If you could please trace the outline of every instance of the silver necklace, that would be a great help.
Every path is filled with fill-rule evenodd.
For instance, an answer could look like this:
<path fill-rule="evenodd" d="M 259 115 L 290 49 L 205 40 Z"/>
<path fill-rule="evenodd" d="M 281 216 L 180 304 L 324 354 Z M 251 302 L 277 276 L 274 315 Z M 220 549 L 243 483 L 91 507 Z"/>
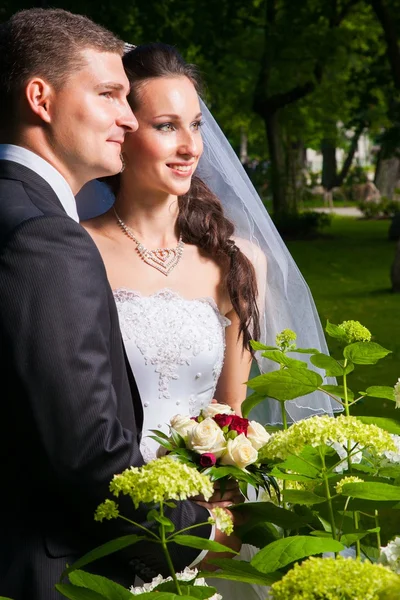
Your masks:
<path fill-rule="evenodd" d="M 184 244 L 182 240 L 182 236 L 181 234 L 176 248 L 158 248 L 155 250 L 148 250 L 136 237 L 130 227 L 123 222 L 114 208 L 114 212 L 119 225 L 124 232 L 130 239 L 136 243 L 136 249 L 140 257 L 145 263 L 161 272 L 163 275 L 168 276 L 170 273 L 176 266 L 182 257 Z"/>

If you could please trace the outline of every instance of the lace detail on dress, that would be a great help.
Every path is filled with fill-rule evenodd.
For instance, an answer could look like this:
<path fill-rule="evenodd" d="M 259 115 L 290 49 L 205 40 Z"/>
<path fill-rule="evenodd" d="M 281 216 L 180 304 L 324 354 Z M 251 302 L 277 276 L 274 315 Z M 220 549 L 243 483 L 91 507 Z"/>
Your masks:
<path fill-rule="evenodd" d="M 179 378 L 179 367 L 190 366 L 193 358 L 205 351 L 214 351 L 216 356 L 212 369 L 215 386 L 222 369 L 225 346 L 224 328 L 231 322 L 220 313 L 214 300 L 208 297 L 192 299 L 186 299 L 169 289 L 164 289 L 149 296 L 144 296 L 138 292 L 124 288 L 113 291 L 118 310 L 123 339 L 133 341 L 143 356 L 146 366 L 152 365 L 158 376 L 158 384 L 159 398 L 167 400 L 171 398 L 169 387 L 171 381 Z M 189 403 L 194 410 L 195 398 L 190 398 Z"/>

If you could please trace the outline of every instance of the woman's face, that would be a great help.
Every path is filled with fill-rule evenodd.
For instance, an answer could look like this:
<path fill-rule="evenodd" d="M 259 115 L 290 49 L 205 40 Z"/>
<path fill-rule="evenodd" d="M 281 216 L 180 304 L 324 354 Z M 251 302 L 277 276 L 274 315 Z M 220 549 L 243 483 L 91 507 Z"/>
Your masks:
<path fill-rule="evenodd" d="M 190 188 L 191 179 L 203 150 L 203 144 L 200 130 L 201 122 L 200 104 L 197 93 L 191 81 L 185 76 L 163 77 L 146 81 L 138 91 L 138 100 L 135 113 L 139 126 L 138 130 L 125 138 L 123 152 L 126 165 L 125 175 L 140 189 L 178 196 L 185 194 Z"/>

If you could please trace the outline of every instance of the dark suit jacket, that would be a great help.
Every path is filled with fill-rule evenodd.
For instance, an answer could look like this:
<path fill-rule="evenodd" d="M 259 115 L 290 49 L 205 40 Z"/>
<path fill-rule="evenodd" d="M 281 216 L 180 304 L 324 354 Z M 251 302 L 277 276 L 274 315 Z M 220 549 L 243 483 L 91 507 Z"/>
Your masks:
<path fill-rule="evenodd" d="M 120 520 L 99 524 L 93 520 L 94 509 L 108 496 L 108 485 L 113 476 L 131 465 L 143 465 L 139 444 L 143 415 L 137 388 L 127 364 L 120 333 L 117 311 L 101 257 L 94 243 L 82 227 L 67 216 L 52 188 L 42 178 L 26 167 L 4 160 L 0 164 L 0 378 L 2 389 L 0 397 L 0 594 L 16 600 L 56 600 L 61 596 L 53 590 L 66 563 L 71 563 L 82 554 L 108 539 L 134 531 Z M 93 566 L 94 570 L 127 586 L 133 584 L 135 572 L 145 580 L 168 571 L 158 546 L 142 544 Z M 170 515 L 178 529 L 207 519 L 209 512 L 188 500 L 180 504 Z M 174 545 L 173 559 L 178 570 L 191 563 L 199 551 Z M 130 501 L 125 501 L 121 512 L 138 522 L 146 522 L 146 507 L 135 511 Z M 197 534 L 209 537 L 210 525 L 197 529 Z"/>

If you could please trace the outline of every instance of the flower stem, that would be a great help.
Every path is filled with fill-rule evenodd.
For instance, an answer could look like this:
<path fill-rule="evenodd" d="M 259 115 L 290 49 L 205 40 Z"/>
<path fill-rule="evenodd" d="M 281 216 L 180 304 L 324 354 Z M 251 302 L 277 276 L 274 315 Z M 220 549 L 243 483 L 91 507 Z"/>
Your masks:
<path fill-rule="evenodd" d="M 180 586 L 179 582 L 177 578 L 173 564 L 168 550 L 165 532 L 165 528 L 163 524 L 160 524 L 160 531 L 161 543 L 171 575 L 176 587 L 176 591 L 179 596 L 183 596 Z M 160 514 L 162 518 L 164 516 L 163 507 L 163 503 L 161 500 L 160 505 Z"/>
<path fill-rule="evenodd" d="M 287 417 L 285 406 L 285 402 L 282 402 L 281 405 L 282 416 L 283 430 L 288 430 Z M 282 488 L 283 489 L 283 495 L 286 489 L 286 480 L 283 480 Z M 284 500 L 283 503 L 283 508 L 287 510 L 287 504 Z M 286 532 L 287 531 L 283 530 L 283 537 L 286 537 Z"/>
<path fill-rule="evenodd" d="M 354 521 L 356 532 L 359 528 L 359 515 L 357 511 L 354 511 Z M 359 558 L 360 558 L 361 554 L 361 546 L 359 538 L 357 541 L 356 539 L 356 557 Z"/>
<path fill-rule="evenodd" d="M 381 550 L 381 541 L 380 532 L 379 530 L 376 534 L 377 538 L 377 548 L 380 553 Z M 379 520 L 379 514 L 378 510 L 375 510 L 375 527 L 380 527 Z"/>
<path fill-rule="evenodd" d="M 348 395 L 347 382 L 346 368 L 347 366 L 347 357 L 344 361 L 343 368 L 344 368 L 343 377 L 344 397 L 344 404 L 345 412 L 346 416 L 350 416 L 349 405 Z"/>
<path fill-rule="evenodd" d="M 325 458 L 320 448 L 320 455 L 323 466 L 322 474 L 324 481 L 325 489 L 328 505 L 328 509 L 330 522 L 332 531 L 332 536 L 334 540 L 337 540 L 337 536 L 336 527 L 333 509 L 332 502 L 332 498 L 330 492 L 328 478 L 326 474 Z"/>

